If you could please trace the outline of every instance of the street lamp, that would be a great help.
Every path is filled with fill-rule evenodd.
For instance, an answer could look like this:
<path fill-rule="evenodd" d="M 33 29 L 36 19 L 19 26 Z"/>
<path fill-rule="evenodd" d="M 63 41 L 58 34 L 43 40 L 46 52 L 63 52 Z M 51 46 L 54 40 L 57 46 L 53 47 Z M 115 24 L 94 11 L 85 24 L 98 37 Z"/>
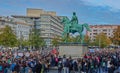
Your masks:
<path fill-rule="evenodd" d="M 22 31 L 20 31 L 20 49 L 22 49 Z"/>
<path fill-rule="evenodd" d="M 100 32 L 101 30 L 99 28 L 99 49 L 101 45 L 101 39 Z"/>

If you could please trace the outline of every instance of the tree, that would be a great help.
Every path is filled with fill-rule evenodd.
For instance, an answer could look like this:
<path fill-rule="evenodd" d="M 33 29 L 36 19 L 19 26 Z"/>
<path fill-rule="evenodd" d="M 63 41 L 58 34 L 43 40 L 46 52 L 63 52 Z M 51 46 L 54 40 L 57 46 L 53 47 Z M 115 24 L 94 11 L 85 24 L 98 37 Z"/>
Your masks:
<path fill-rule="evenodd" d="M 40 38 L 40 35 L 38 31 L 36 30 L 38 29 L 33 29 L 31 33 L 30 32 L 29 41 L 30 44 L 29 45 L 35 48 L 39 48 L 45 46 L 45 42 L 41 36 Z"/>
<path fill-rule="evenodd" d="M 29 46 L 30 43 L 29 40 L 23 40 L 21 43 L 21 44 L 23 47 L 28 46 Z"/>
<path fill-rule="evenodd" d="M 114 33 L 113 32 L 114 35 L 112 39 L 113 43 L 116 45 L 120 45 L 120 26 L 118 26 L 118 27 Z"/>
<path fill-rule="evenodd" d="M 10 28 L 12 27 L 6 26 L 5 25 L 5 29 L 4 27 L 0 32 L 0 44 L 6 47 L 13 47 L 17 46 L 17 38 L 12 29 Z"/>
<path fill-rule="evenodd" d="M 94 41 L 90 41 L 88 45 L 91 46 L 95 46 L 95 42 Z"/>
<path fill-rule="evenodd" d="M 96 46 L 98 46 L 102 48 L 109 46 L 111 43 L 110 37 L 109 39 L 104 33 L 99 33 L 101 34 L 96 35 L 95 42 L 94 42 Z"/>
<path fill-rule="evenodd" d="M 52 45 L 54 46 L 58 46 L 58 44 L 63 40 L 58 36 L 57 36 L 53 38 L 52 41 Z"/>
<path fill-rule="evenodd" d="M 85 43 L 89 45 L 90 43 L 90 39 L 88 35 L 85 35 L 84 42 Z"/>
<path fill-rule="evenodd" d="M 69 35 L 67 36 L 66 36 L 62 38 L 61 37 L 61 42 L 65 42 L 63 43 L 67 42 L 66 43 L 76 42 L 77 40 L 77 38 L 75 37 L 73 37 Z"/>
<path fill-rule="evenodd" d="M 79 42 L 80 44 L 81 39 L 79 35 L 78 36 L 72 37 L 71 38 L 71 42 L 75 42 L 78 43 Z"/>

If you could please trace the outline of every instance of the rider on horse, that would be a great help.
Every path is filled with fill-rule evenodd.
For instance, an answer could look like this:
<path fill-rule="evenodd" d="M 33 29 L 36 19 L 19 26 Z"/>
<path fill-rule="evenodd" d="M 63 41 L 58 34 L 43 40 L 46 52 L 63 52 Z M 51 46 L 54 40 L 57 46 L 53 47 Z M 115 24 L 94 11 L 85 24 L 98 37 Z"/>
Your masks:
<path fill-rule="evenodd" d="M 73 14 L 72 18 L 70 22 L 73 27 L 75 25 L 73 24 L 78 24 L 78 19 L 75 12 L 73 12 Z"/>
<path fill-rule="evenodd" d="M 78 23 L 78 19 L 75 12 L 73 12 L 73 15 L 71 20 L 68 19 L 70 18 L 64 17 L 63 16 L 62 22 L 64 25 L 63 37 L 67 37 L 65 39 L 65 43 L 68 39 L 69 33 L 73 33 L 73 34 L 77 32 L 80 34 L 80 39 L 77 40 L 80 40 L 81 38 L 81 43 L 83 43 L 84 37 L 82 33 L 84 29 L 84 27 L 88 30 L 86 31 L 90 31 L 90 28 L 88 24 L 84 23 L 85 24 L 80 24 Z"/>

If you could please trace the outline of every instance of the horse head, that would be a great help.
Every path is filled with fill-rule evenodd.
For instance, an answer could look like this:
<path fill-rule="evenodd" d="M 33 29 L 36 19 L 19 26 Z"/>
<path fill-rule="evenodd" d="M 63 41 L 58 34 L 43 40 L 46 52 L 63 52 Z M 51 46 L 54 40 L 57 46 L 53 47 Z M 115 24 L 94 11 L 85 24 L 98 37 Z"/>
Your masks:
<path fill-rule="evenodd" d="M 85 24 L 81 24 L 88 30 L 86 31 L 91 31 L 90 27 L 87 23 L 83 23 Z"/>
<path fill-rule="evenodd" d="M 67 17 L 63 17 L 62 21 L 60 22 L 64 24 L 69 24 L 70 21 Z"/>

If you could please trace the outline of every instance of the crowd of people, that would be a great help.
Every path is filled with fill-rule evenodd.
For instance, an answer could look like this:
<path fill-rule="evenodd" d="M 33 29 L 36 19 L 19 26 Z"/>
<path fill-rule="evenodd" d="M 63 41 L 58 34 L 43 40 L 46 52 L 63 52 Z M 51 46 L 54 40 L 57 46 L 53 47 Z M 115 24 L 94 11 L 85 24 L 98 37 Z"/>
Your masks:
<path fill-rule="evenodd" d="M 21 52 L 16 50 L 17 51 L 13 50 L 4 50 L 0 52 L 0 73 L 48 73 L 48 69 L 50 65 L 50 62 L 52 55 L 49 55 L 51 54 L 47 52 L 43 53 L 39 53 L 41 52 L 37 50 L 38 51 L 27 51 L 23 52 L 25 51 Z"/>
<path fill-rule="evenodd" d="M 42 53 L 44 52 L 40 53 L 37 49 L 37 51 L 26 51 L 20 52 L 16 50 L 4 50 L 0 52 L 0 73 L 49 73 L 51 67 L 57 67 L 58 73 L 119 73 L 120 71 L 120 51 L 119 49 L 113 50 L 103 50 L 103 49 L 98 51 L 92 52 L 87 52 L 83 57 L 79 58 L 72 58 L 71 56 L 67 57 L 65 55 L 62 57 L 58 55 L 50 53 L 51 52 Z"/>
<path fill-rule="evenodd" d="M 72 59 L 71 57 L 67 58 L 65 56 L 61 59 L 59 60 L 58 65 L 58 73 L 62 73 L 62 68 L 64 71 L 64 73 L 72 73 L 70 72 L 75 73 L 120 73 L 120 51 L 119 49 L 113 50 L 102 50 L 104 49 L 97 51 L 93 52 L 89 52 L 85 54 L 82 58 L 76 58 Z"/>

